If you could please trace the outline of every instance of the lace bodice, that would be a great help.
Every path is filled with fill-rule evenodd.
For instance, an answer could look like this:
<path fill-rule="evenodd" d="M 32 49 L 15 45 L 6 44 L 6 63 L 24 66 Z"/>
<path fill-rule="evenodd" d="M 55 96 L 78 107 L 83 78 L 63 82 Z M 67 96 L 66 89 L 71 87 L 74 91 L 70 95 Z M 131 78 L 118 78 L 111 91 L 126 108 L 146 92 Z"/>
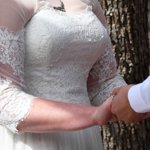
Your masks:
<path fill-rule="evenodd" d="M 17 124 L 27 116 L 31 108 L 32 100 L 36 97 L 41 97 L 61 101 L 79 103 L 90 103 L 90 99 L 94 105 L 100 104 L 100 103 L 109 97 L 111 90 L 115 87 L 125 84 L 121 77 L 117 73 L 115 60 L 111 48 L 110 40 L 106 28 L 104 18 L 102 14 L 101 9 L 97 9 L 96 3 L 91 3 L 80 12 L 61 12 L 52 8 L 48 2 L 34 1 L 26 1 L 12 0 L 14 1 L 5 0 L 0 7 L 0 11 L 2 11 L 4 15 L 0 19 L 0 94 L 0 124 L 5 125 L 13 131 L 16 131 Z M 97 12 L 97 17 L 93 11 Z"/>
<path fill-rule="evenodd" d="M 95 15 L 91 12 L 91 7 L 87 7 L 84 11 L 76 14 L 61 12 L 50 8 L 42 10 L 34 16 L 30 22 L 27 26 L 26 31 L 26 49 L 25 76 L 28 92 L 33 94 L 37 96 L 41 96 L 50 99 L 59 100 L 67 102 L 84 103 L 90 102 L 88 97 L 87 88 L 87 78 L 90 70 L 97 59 L 102 55 L 109 40 L 105 27 L 100 23 Z"/>

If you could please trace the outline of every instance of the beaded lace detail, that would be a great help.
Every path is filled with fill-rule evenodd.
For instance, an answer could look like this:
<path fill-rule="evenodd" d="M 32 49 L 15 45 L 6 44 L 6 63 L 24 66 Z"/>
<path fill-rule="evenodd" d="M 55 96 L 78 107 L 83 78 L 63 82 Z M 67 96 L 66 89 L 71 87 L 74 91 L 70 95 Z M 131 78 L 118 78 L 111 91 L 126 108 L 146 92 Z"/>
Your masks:
<path fill-rule="evenodd" d="M 24 56 L 24 30 L 23 30 L 16 32 L 12 32 L 7 29 L 8 28 L 2 27 L 0 29 L 0 124 L 3 125 L 7 126 L 8 128 L 14 132 L 18 132 L 16 128 L 19 122 L 23 120 L 26 116 L 28 114 L 33 96 L 27 94 L 22 91 L 21 86 L 23 86 L 23 76 Z"/>

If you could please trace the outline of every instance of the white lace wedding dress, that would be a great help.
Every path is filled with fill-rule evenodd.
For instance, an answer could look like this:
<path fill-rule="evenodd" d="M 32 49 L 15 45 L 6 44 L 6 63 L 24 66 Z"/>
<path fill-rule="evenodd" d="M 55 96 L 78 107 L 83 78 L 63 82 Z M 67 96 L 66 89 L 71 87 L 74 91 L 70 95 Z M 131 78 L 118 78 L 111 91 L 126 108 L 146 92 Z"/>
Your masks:
<path fill-rule="evenodd" d="M 70 13 L 60 11 L 53 8 L 46 2 L 44 2 L 36 8 L 36 10 L 30 19 L 21 21 L 25 23 L 25 29 L 19 29 L 14 28 L 13 23 L 7 25 L 7 21 L 2 22 L 0 29 L 0 125 L 0 146 L 2 150 L 103 150 L 99 127 L 93 127 L 79 131 L 36 134 L 29 133 L 15 134 L 17 124 L 28 115 L 34 97 L 40 97 L 70 103 L 81 103 L 97 105 L 103 102 L 107 98 L 108 98 L 113 88 L 120 86 L 125 84 L 121 77 L 117 74 L 116 67 L 116 63 L 112 52 L 110 39 L 106 29 L 102 23 L 92 11 L 92 6 L 90 5 L 80 12 Z M 21 15 L 31 16 L 32 13 L 26 13 L 26 12 Z M 6 5 L 9 0 L 6 0 L 3 6 Z M 21 6 L 17 4 L 18 7 L 21 8 Z M 17 10 L 22 11 L 23 9 L 19 9 Z M 11 13 L 7 15 L 11 16 Z"/>

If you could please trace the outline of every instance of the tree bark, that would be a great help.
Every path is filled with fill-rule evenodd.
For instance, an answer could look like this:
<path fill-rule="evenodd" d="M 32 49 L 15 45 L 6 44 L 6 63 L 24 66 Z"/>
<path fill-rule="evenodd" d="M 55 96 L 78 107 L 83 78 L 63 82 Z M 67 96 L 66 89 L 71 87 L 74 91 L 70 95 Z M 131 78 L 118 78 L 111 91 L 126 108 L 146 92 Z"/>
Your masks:
<path fill-rule="evenodd" d="M 100 0 L 105 12 L 109 26 L 110 34 L 113 48 L 116 58 L 120 72 L 123 77 L 128 84 L 135 84 L 141 82 L 149 75 L 150 71 L 149 72 L 150 66 L 150 52 L 149 48 L 148 29 L 148 0 Z M 111 123 L 106 126 L 102 126 L 102 133 L 104 145 L 104 150 L 150 150 L 150 123 L 149 119 L 144 121 L 137 124 L 126 124 L 122 122 Z"/>

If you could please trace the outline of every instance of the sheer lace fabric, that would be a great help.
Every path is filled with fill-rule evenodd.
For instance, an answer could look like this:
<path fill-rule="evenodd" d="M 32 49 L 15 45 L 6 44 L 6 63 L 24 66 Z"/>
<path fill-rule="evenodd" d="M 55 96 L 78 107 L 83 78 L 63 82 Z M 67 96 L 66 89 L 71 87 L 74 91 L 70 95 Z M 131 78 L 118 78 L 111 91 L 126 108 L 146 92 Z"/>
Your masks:
<path fill-rule="evenodd" d="M 19 122 L 23 120 L 28 113 L 29 109 L 30 109 L 31 103 L 33 96 L 30 95 L 23 92 L 22 90 L 24 87 L 24 59 L 25 55 L 24 38 L 24 31 L 23 27 L 29 18 L 29 13 L 24 9 L 18 1 L 11 1 L 7 0 L 3 1 L 1 0 L 0 3 L 1 3 L 0 8 L 0 124 L 5 126 L 7 127 L 14 132 L 18 132 L 17 131 L 16 127 Z"/>
<path fill-rule="evenodd" d="M 4 139 L 0 141 L 1 146 L 5 150 L 58 150 L 102 150 L 102 144 L 99 132 L 99 127 L 93 127 L 83 130 L 72 132 L 60 132 L 44 134 L 35 134 L 29 133 L 17 134 L 13 134 L 13 132 L 17 132 L 16 127 L 18 123 L 28 116 L 32 107 L 32 101 L 35 97 L 33 96 L 56 100 L 59 101 L 71 103 L 85 103 L 90 105 L 90 99 L 94 105 L 98 105 L 108 97 L 113 88 L 125 84 L 117 74 L 116 65 L 113 54 L 111 50 L 111 45 L 108 33 L 107 33 L 105 20 L 101 9 L 96 0 L 87 1 L 82 1 L 82 6 L 80 5 L 81 1 L 70 0 L 63 0 L 64 4 L 66 7 L 66 12 L 61 12 L 52 8 L 54 4 L 59 5 L 59 3 L 50 3 L 51 0 L 42 1 L 32 0 L 0 0 L 0 84 L 0 133 Z M 93 11 L 97 14 L 95 15 L 92 11 Z M 12 132 L 7 129 L 8 127 Z"/>
<path fill-rule="evenodd" d="M 11 78 L 12 78 L 13 81 L 19 85 L 23 86 L 24 64 L 24 52 L 25 54 L 24 45 L 24 30 L 23 30 L 16 32 L 9 31 L 7 28 L 3 27 L 1 27 L 0 30 L 0 55 L 1 53 L 0 58 L 1 69 L 0 67 L 1 73 L 1 75 L 3 71 L 3 73 Z M 4 64 L 4 67 L 1 67 L 3 66 Z"/>
<path fill-rule="evenodd" d="M 10 32 L 7 28 L 1 27 L 0 30 L 0 76 L 1 74 L 0 81 L 0 124 L 5 125 L 14 132 L 17 132 L 16 127 L 19 122 L 26 116 L 31 104 L 31 99 L 34 97 L 24 93 L 21 89 L 24 85 L 23 75 L 24 65 L 24 36 L 24 31 L 22 30 L 15 33 L 14 32 Z"/>
<path fill-rule="evenodd" d="M 94 105 L 99 105 L 106 100 L 110 96 L 113 89 L 127 84 L 125 82 L 123 79 L 119 74 L 116 69 L 116 61 L 111 49 L 111 44 L 109 44 L 109 40 L 108 42 L 103 53 L 98 60 L 93 66 L 89 74 L 88 83 L 88 91 L 91 102 Z"/>
<path fill-rule="evenodd" d="M 39 12 L 44 9 L 52 8 L 52 4 L 48 0 L 44 1 L 29 0 L 23 1 L 25 0 L 0 0 L 0 63 L 0 124 L 9 128 L 15 133 L 17 124 L 27 116 L 31 107 L 32 99 L 35 97 L 23 92 L 25 84 L 29 87 L 26 91 L 27 91 L 35 96 L 37 91 L 30 83 L 28 79 L 26 84 L 24 82 L 24 67 L 25 49 L 25 45 L 24 33 L 26 30 L 26 26 L 33 15 Z M 117 76 L 115 66 L 115 62 L 116 63 L 112 54 L 109 39 L 105 41 L 107 43 L 102 56 L 101 56 L 97 62 L 93 67 L 90 74 L 91 81 L 88 85 L 88 92 L 90 98 L 95 104 L 106 99 L 110 94 L 110 92 L 113 88 L 124 84 L 121 78 Z M 97 0 L 87 1 L 89 0 L 77 1 L 72 1 L 64 0 L 64 3 L 67 7 L 69 12 L 72 5 L 72 9 L 76 14 L 75 10 L 79 11 L 84 9 L 87 5 L 91 7 L 105 27 L 106 27 L 106 23 L 100 7 Z M 84 77 L 84 81 L 86 81 L 88 74 L 88 72 L 92 66 L 93 62 L 90 63 L 85 73 L 81 75 Z M 94 31 L 93 42 L 97 41 L 99 35 Z M 96 47 L 96 51 L 98 51 L 98 46 L 101 46 L 101 44 L 97 44 L 94 48 Z M 67 15 L 63 15 L 64 19 L 68 20 Z M 92 17 L 89 21 L 93 22 L 93 14 Z M 81 3 L 82 3 L 84 7 L 80 7 Z M 35 85 L 41 81 L 33 83 Z M 56 94 L 54 98 L 59 98 Z M 94 15 L 94 22 L 96 19 L 97 19 Z M 84 86 L 84 92 L 87 90 Z M 76 20 L 80 21 L 81 17 Z M 42 96 L 41 92 L 38 96 Z M 46 97 L 47 92 L 43 96 Z M 77 30 L 82 29 L 80 28 L 76 28 Z M 79 98 L 80 93 L 77 93 Z M 91 9 L 89 12 L 91 16 Z M 89 20 L 86 17 L 85 20 Z M 98 54 L 96 53 L 93 57 Z M 106 35 L 101 35 L 102 37 Z M 77 36 L 76 39 L 80 37 Z M 70 65 L 70 70 L 72 67 Z M 77 67 L 75 71 L 79 68 Z M 43 92 L 46 92 L 45 89 Z M 87 100 L 88 96 L 86 95 Z M 92 39 L 88 39 L 89 41 Z M 75 92 L 74 95 L 76 97 Z M 83 99 L 83 97 L 80 98 Z"/>

